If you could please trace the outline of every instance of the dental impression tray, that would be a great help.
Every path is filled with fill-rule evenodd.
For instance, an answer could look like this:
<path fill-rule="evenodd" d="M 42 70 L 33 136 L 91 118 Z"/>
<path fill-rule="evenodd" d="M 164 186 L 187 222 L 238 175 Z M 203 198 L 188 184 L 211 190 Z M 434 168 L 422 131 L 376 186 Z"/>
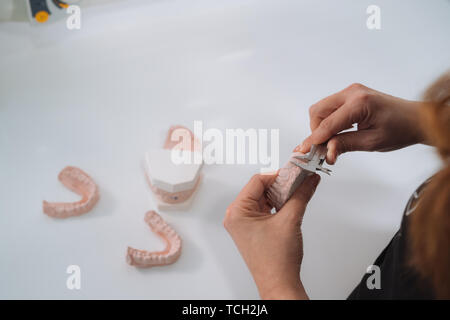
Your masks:
<path fill-rule="evenodd" d="M 271 205 L 278 211 L 288 200 L 305 179 L 308 176 L 318 171 L 320 171 L 330 175 L 331 170 L 322 166 L 325 160 L 327 151 L 327 146 L 323 144 L 321 145 L 312 145 L 310 152 L 306 155 L 298 152 L 292 154 L 288 162 L 284 167 L 280 169 L 277 177 L 274 182 L 265 193 Z"/>

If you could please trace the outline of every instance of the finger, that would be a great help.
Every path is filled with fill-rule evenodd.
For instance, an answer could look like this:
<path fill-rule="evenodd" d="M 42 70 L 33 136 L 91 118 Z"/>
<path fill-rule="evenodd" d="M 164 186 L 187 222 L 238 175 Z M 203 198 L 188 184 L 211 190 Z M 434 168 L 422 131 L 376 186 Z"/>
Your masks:
<path fill-rule="evenodd" d="M 273 183 L 277 175 L 278 174 L 255 174 L 250 180 L 245 187 L 241 190 L 236 199 L 236 201 L 248 200 L 248 199 L 256 201 L 259 203 L 259 201 L 263 195 L 265 190 Z"/>
<path fill-rule="evenodd" d="M 306 178 L 278 213 L 278 214 L 283 215 L 293 215 L 297 217 L 303 217 L 304 212 L 308 203 L 315 192 L 316 188 L 320 181 L 320 176 L 317 174 L 312 174 Z"/>
<path fill-rule="evenodd" d="M 297 145 L 295 148 L 294 148 L 292 152 L 295 153 L 296 152 L 300 152 L 301 148 L 302 148 L 302 144 Z"/>
<path fill-rule="evenodd" d="M 345 100 L 345 91 L 341 91 L 327 97 L 323 99 L 311 106 L 309 110 L 310 118 L 310 126 L 312 131 L 316 129 L 320 125 L 321 121 L 327 117 L 333 112 L 344 104 Z"/>
<path fill-rule="evenodd" d="M 320 123 L 320 125 L 313 131 L 311 135 L 304 140 L 300 151 L 304 153 L 308 152 L 312 144 L 319 144 L 323 143 L 329 139 L 333 136 L 341 131 L 352 127 L 353 123 L 358 122 L 354 115 L 354 107 L 350 104 L 344 104 L 343 106 L 332 113 Z"/>
<path fill-rule="evenodd" d="M 357 151 L 370 151 L 373 147 L 374 136 L 376 136 L 376 132 L 373 130 L 363 130 L 357 131 L 345 132 L 337 135 L 330 139 L 327 144 L 327 148 L 328 150 L 326 158 L 327 163 L 332 164 L 336 162 L 338 156 L 346 152 Z"/>
<path fill-rule="evenodd" d="M 266 198 L 261 198 L 264 199 L 260 205 L 260 212 L 264 214 L 271 214 L 271 213 L 273 206 L 269 204 Z"/>

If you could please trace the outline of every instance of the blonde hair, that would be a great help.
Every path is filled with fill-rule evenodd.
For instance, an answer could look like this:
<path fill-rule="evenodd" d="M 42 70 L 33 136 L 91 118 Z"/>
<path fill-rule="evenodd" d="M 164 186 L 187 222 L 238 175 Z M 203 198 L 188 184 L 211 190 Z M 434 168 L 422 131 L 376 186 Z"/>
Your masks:
<path fill-rule="evenodd" d="M 411 223 L 409 231 L 411 236 L 411 255 L 410 263 L 422 276 L 430 281 L 433 287 L 437 299 L 450 299 L 450 72 L 447 72 L 429 87 L 424 96 L 424 103 L 420 111 L 424 131 L 428 140 L 436 149 L 443 161 L 443 168 L 433 176 L 430 182 L 425 188 L 415 211 L 411 216 Z"/>

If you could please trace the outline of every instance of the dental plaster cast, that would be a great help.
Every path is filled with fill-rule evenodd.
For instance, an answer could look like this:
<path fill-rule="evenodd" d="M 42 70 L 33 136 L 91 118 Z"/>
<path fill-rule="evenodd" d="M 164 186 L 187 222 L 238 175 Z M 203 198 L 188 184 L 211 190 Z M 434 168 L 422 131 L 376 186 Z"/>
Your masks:
<path fill-rule="evenodd" d="M 289 160 L 285 166 L 279 170 L 278 175 L 275 180 L 273 184 L 268 189 L 266 194 L 268 199 L 270 203 L 277 211 L 288 201 L 291 196 L 304 180 L 308 175 L 313 174 L 308 171 L 301 168 L 293 163 L 292 162 L 293 159 L 295 163 L 294 156 L 303 156 L 303 153 L 296 152 L 292 154 Z"/>
<path fill-rule="evenodd" d="M 130 265 L 142 268 L 172 264 L 178 259 L 181 254 L 181 239 L 177 233 L 154 211 L 148 211 L 145 216 L 145 222 L 149 225 L 153 232 L 157 233 L 166 243 L 166 248 L 162 251 L 149 252 L 144 250 L 139 250 L 128 246 L 126 260 Z"/>
<path fill-rule="evenodd" d="M 171 208 L 175 208 L 182 209 L 187 207 L 192 199 L 194 194 L 198 187 L 201 178 L 200 171 L 202 164 L 193 162 L 176 164 L 172 158 L 172 149 L 179 150 L 184 156 L 186 153 L 189 158 L 193 158 L 195 153 L 201 153 L 201 147 L 200 143 L 190 130 L 182 126 L 173 126 L 169 130 L 163 149 L 155 149 L 146 153 L 145 160 L 145 166 L 146 176 L 150 187 L 155 197 L 157 206 L 161 210 Z"/>
<path fill-rule="evenodd" d="M 73 216 L 78 216 L 91 210 L 99 199 L 99 192 L 98 187 L 90 176 L 79 168 L 68 166 L 59 173 L 58 178 L 62 184 L 72 191 L 82 196 L 82 200 L 75 202 L 69 202 L 65 203 L 61 202 L 55 202 L 53 203 L 43 200 L 43 210 L 45 214 L 55 218 L 67 218 Z"/>

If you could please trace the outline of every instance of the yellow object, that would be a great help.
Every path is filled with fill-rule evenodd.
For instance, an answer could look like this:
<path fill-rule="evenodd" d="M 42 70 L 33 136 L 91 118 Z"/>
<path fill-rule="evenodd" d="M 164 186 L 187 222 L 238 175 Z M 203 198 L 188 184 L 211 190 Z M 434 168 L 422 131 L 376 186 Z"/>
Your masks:
<path fill-rule="evenodd" d="M 36 13 L 35 18 L 37 22 L 42 23 L 46 22 L 48 20 L 49 16 L 48 12 L 44 11 L 40 11 Z"/>
<path fill-rule="evenodd" d="M 56 0 L 57 5 L 61 8 L 63 8 L 67 9 L 69 6 L 68 4 L 59 0 Z"/>

